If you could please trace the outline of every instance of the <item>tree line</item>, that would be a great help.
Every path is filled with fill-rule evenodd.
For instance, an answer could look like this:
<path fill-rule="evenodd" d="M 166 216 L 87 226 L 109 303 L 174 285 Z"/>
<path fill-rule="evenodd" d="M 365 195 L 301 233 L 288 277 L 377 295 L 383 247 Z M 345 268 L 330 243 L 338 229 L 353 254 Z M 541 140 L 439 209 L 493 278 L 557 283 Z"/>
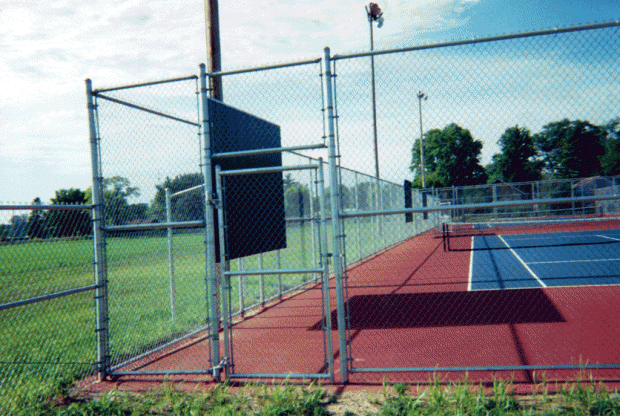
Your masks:
<path fill-rule="evenodd" d="M 430 130 L 423 134 L 426 188 L 477 185 L 499 181 L 510 183 L 535 181 L 543 179 L 566 179 L 601 175 L 610 176 L 620 173 L 620 117 L 604 125 L 596 125 L 587 121 L 566 119 L 545 125 L 539 133 L 533 133 L 526 127 L 517 125 L 507 128 L 497 142 L 500 152 L 495 154 L 488 165 L 482 167 L 480 160 L 483 142 L 474 139 L 470 131 L 453 122 L 444 128 Z M 166 221 L 165 188 L 174 193 L 203 184 L 202 173 L 191 173 L 165 179 L 163 183 L 156 185 L 156 194 L 151 204 L 130 202 L 131 198 L 140 196 L 140 190 L 123 177 L 116 176 L 103 179 L 103 194 L 106 225 L 120 225 L 134 222 L 155 221 Z M 28 238 L 35 239 L 84 237 L 91 234 L 91 213 L 87 210 L 32 210 L 30 214 L 13 216 L 8 224 L 0 224 L 0 241 Z M 312 201 L 309 187 L 294 180 L 289 173 L 283 179 L 286 218 L 308 217 L 312 203 L 316 213 L 319 203 L 315 196 Z M 377 185 L 374 181 L 366 181 L 349 188 L 341 184 L 340 193 L 344 209 L 372 209 L 376 207 Z M 201 191 L 183 194 L 171 200 L 172 221 L 204 220 L 204 197 Z M 92 203 L 91 189 L 83 190 L 72 188 L 57 190 L 51 201 L 52 205 L 83 205 Z M 414 174 L 413 187 L 422 188 L 420 153 L 420 141 L 416 140 L 412 148 L 411 170 Z M 382 200 L 389 201 L 399 197 L 389 185 L 384 184 L 379 187 Z M 330 191 L 326 189 L 326 203 L 329 211 Z M 34 198 L 32 205 L 42 205 L 40 198 Z"/>
<path fill-rule="evenodd" d="M 29 215 L 17 215 L 12 217 L 9 224 L 0 224 L 0 241 L 22 239 L 79 238 L 92 234 L 92 227 L 91 214 L 89 210 L 33 209 Z M 106 225 L 118 225 L 126 223 L 129 218 L 144 219 L 148 217 L 148 204 L 143 203 L 135 204 L 129 204 L 129 198 L 139 196 L 140 192 L 138 188 L 130 186 L 130 181 L 124 177 L 114 176 L 103 180 L 102 196 L 104 200 Z M 92 196 L 90 187 L 84 191 L 77 188 L 55 190 L 55 195 L 51 200 L 51 205 L 87 205 L 92 203 Z M 44 205 L 38 196 L 32 201 L 32 205 Z"/>
<path fill-rule="evenodd" d="M 534 134 L 526 127 L 517 125 L 507 128 L 497 142 L 501 152 L 495 154 L 488 165 L 482 167 L 480 160 L 483 142 L 474 139 L 470 131 L 454 123 L 450 124 L 443 129 L 433 129 L 425 133 L 423 138 L 426 187 L 441 187 L 479 185 L 498 181 L 507 182 L 526 182 L 544 179 L 565 179 L 598 176 L 610 176 L 620 173 L 620 117 L 604 125 L 596 125 L 587 121 L 566 119 L 545 125 L 540 132 Z M 422 188 L 420 149 L 420 140 L 416 140 L 412 149 L 412 160 L 410 168 L 414 175 L 414 187 Z"/>
<path fill-rule="evenodd" d="M 127 178 L 117 176 L 103 179 L 103 193 L 105 221 L 106 225 L 122 225 L 131 223 L 154 222 L 166 222 L 166 187 L 172 194 L 204 184 L 202 173 L 179 174 L 173 178 L 168 177 L 160 184 L 156 185 L 156 194 L 150 204 L 130 202 L 132 198 L 140 196 L 140 190 L 136 187 L 132 186 Z M 0 241 L 13 241 L 22 239 L 77 238 L 88 236 L 92 233 L 91 214 L 89 210 L 75 210 L 35 209 L 28 215 L 17 215 L 12 217 L 9 224 L 0 224 Z M 316 192 L 311 192 L 309 185 L 300 183 L 287 173 L 283 178 L 285 213 L 286 218 L 295 219 L 306 219 L 319 210 L 319 202 Z M 203 220 L 205 204 L 203 190 L 197 189 L 192 192 L 186 192 L 171 199 L 171 218 L 172 222 Z M 344 209 L 376 209 L 377 183 L 373 180 L 368 180 L 351 187 L 341 185 L 340 193 Z M 86 205 L 92 203 L 91 188 L 84 191 L 75 188 L 55 190 L 55 197 L 51 199 L 52 205 Z M 379 186 L 382 201 L 389 201 L 402 197 L 397 186 L 385 183 Z M 331 191 L 328 187 L 325 192 L 327 210 L 330 211 Z M 34 199 L 32 205 L 44 205 L 39 197 Z"/>

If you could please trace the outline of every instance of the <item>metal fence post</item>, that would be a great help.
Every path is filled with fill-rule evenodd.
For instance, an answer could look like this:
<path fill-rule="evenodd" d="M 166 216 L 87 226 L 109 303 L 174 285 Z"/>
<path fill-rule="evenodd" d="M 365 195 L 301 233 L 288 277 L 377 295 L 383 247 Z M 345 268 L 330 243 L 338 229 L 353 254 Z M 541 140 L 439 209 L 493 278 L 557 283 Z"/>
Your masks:
<path fill-rule="evenodd" d="M 330 378 L 330 382 L 334 384 L 334 364 L 332 334 L 332 326 L 329 279 L 329 263 L 327 231 L 327 218 L 325 198 L 325 185 L 323 163 L 323 159 L 319 157 L 318 180 L 319 203 L 320 233 L 319 249 L 321 257 L 321 264 L 323 267 L 323 292 L 325 309 L 324 311 L 326 323 L 325 321 L 327 357 L 328 370 Z"/>
<path fill-rule="evenodd" d="M 282 279 L 282 275 L 278 273 L 277 279 L 278 293 L 278 297 L 281 301 L 283 292 Z M 276 265 L 278 269 L 281 269 L 281 252 L 279 248 L 276 252 Z"/>
<path fill-rule="evenodd" d="M 93 228 L 94 268 L 96 290 L 96 322 L 97 344 L 98 377 L 100 381 L 104 381 L 110 369 L 108 314 L 107 283 L 107 273 L 105 257 L 104 212 L 102 193 L 102 177 L 99 157 L 100 153 L 95 118 L 95 105 L 93 96 L 92 83 L 90 79 L 86 79 L 87 99 L 87 104 L 89 119 L 89 129 L 91 158 L 92 180 Z"/>
<path fill-rule="evenodd" d="M 173 242 L 172 240 L 173 232 L 171 227 L 167 227 L 168 254 L 169 269 L 170 291 L 171 317 L 174 321 L 176 319 L 175 278 L 174 262 L 173 247 Z M 169 188 L 165 188 L 166 214 L 166 220 L 168 223 L 172 223 L 171 202 L 171 194 Z"/>
<path fill-rule="evenodd" d="M 343 284 L 344 286 L 342 263 L 341 245 L 340 196 L 340 192 L 338 180 L 338 168 L 336 158 L 336 152 L 334 120 L 334 110 L 332 96 L 332 82 L 330 49 L 327 46 L 324 50 L 324 72 L 325 76 L 324 89 L 326 109 L 326 122 L 327 130 L 329 167 L 331 208 L 334 268 L 337 308 L 337 316 L 340 360 L 341 382 L 346 383 L 348 380 L 348 363 L 345 318 L 344 297 Z"/>
<path fill-rule="evenodd" d="M 212 168 L 210 134 L 208 106 L 206 69 L 204 64 L 200 64 L 200 80 L 202 111 L 202 129 L 203 133 L 204 149 L 202 153 L 202 163 L 204 184 L 205 210 L 205 232 L 206 258 L 207 302 L 209 309 L 210 324 L 209 322 L 212 353 L 213 376 L 216 381 L 220 381 L 220 374 L 219 327 L 220 315 L 218 297 L 218 290 L 215 259 L 215 226 L 213 210 Z"/>
<path fill-rule="evenodd" d="M 227 268 L 219 267 L 222 298 L 222 308 L 223 310 L 222 319 L 224 350 L 224 358 L 227 378 L 229 378 L 232 372 L 232 367 L 234 364 L 232 360 L 232 352 L 230 346 L 230 314 L 229 295 L 231 290 L 230 281 L 230 277 L 225 275 Z M 224 195 L 222 187 L 221 166 L 216 164 L 215 169 L 216 189 L 219 201 L 218 208 L 218 218 L 219 236 L 218 241 L 220 252 L 220 265 L 223 265 L 225 261 L 225 234 L 226 230 L 224 215 Z"/>

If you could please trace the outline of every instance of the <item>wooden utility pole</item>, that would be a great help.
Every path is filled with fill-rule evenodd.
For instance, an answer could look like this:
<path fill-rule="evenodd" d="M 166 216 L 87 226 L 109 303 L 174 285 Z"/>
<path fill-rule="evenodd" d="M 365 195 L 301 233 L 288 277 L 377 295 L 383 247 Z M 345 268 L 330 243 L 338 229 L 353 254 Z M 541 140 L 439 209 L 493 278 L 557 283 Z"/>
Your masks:
<path fill-rule="evenodd" d="M 206 67 L 207 75 L 214 72 L 221 71 L 221 63 L 218 0 L 204 0 L 205 8 L 206 43 L 207 59 L 207 63 Z M 215 293 L 215 322 L 221 322 L 220 294 L 221 280 L 220 278 L 222 269 L 229 270 L 229 262 L 225 261 L 221 262 L 224 257 L 224 253 L 220 253 L 220 262 L 216 263 L 215 268 L 215 284 L 216 288 Z M 221 78 L 220 76 L 209 77 L 211 92 L 211 98 L 223 101 L 223 94 Z M 213 350 L 213 356 L 214 360 L 213 365 L 216 366 L 220 364 L 219 343 L 219 336 L 216 329 Z M 213 372 L 216 381 L 220 381 L 220 369 Z M 229 368 L 226 364 L 225 371 L 229 372 Z M 223 357 L 227 360 L 231 357 Z M 213 229 L 214 236 L 217 235 Z M 218 244 L 218 239 L 216 238 L 216 244 Z M 212 209 L 208 206 L 207 209 Z"/>
<path fill-rule="evenodd" d="M 207 51 L 207 73 L 221 71 L 221 55 L 220 44 L 219 23 L 218 0 L 205 0 L 206 41 Z M 223 101 L 223 94 L 221 76 L 211 77 L 212 98 Z"/>

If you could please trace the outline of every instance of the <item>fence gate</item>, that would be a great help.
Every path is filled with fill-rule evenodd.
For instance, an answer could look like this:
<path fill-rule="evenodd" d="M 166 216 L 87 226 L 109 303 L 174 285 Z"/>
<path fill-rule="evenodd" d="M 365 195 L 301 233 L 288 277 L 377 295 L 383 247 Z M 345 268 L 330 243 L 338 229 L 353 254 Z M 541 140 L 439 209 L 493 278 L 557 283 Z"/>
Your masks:
<path fill-rule="evenodd" d="M 224 266 L 220 268 L 223 320 L 223 354 L 227 378 L 274 378 L 328 378 L 333 382 L 333 354 L 331 350 L 331 322 L 325 318 L 330 308 L 327 253 L 327 232 L 322 160 L 318 162 L 304 165 L 222 170 L 220 164 L 215 167 L 218 198 L 219 253 L 223 253 Z M 238 152 L 238 157 L 248 156 L 251 152 Z M 282 172 L 288 172 L 285 182 Z M 281 154 L 273 153 L 278 160 Z"/>

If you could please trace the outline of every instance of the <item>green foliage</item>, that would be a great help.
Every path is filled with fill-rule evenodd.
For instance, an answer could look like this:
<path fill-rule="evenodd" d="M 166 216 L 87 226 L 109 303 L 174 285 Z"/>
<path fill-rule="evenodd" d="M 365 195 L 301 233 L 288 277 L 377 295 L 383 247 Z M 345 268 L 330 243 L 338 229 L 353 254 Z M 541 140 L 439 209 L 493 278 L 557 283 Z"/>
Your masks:
<path fill-rule="evenodd" d="M 424 133 L 424 160 L 426 176 L 426 187 L 438 187 L 476 185 L 486 183 L 486 173 L 479 160 L 483 145 L 481 141 L 474 140 L 470 132 L 453 122 L 442 130 L 434 129 Z M 421 176 L 420 140 L 414 143 L 412 151 L 412 163 L 410 169 L 415 172 L 413 186 L 422 187 Z"/>
<path fill-rule="evenodd" d="M 45 234 L 44 213 L 40 210 L 33 210 L 28 218 L 28 234 L 29 238 L 44 238 Z M 43 205 L 39 197 L 36 197 L 32 202 L 33 205 Z"/>
<path fill-rule="evenodd" d="M 168 188 L 172 194 L 204 184 L 202 173 L 180 174 L 171 180 L 168 176 L 162 184 L 156 185 L 157 191 L 149 210 L 148 215 L 161 221 L 166 220 L 166 208 L 165 189 Z M 171 211 L 172 221 L 179 221 L 204 220 L 204 208 L 205 204 L 203 191 L 197 190 L 195 191 L 186 193 L 171 199 Z"/>
<path fill-rule="evenodd" d="M 228 416 L 241 415 L 251 415 L 270 416 L 274 415 L 301 416 L 319 416 L 328 415 L 324 405 L 329 403 L 327 391 L 312 384 L 308 386 L 294 386 L 286 383 L 274 386 L 251 386 L 236 393 L 231 392 L 227 384 L 220 384 L 210 391 L 201 391 L 197 389 L 192 392 L 183 391 L 168 383 L 145 394 L 137 394 L 115 391 L 105 393 L 86 401 L 81 400 L 65 405 L 54 405 L 53 401 L 44 401 L 37 405 L 30 406 L 24 415 L 91 415 L 96 416 L 137 415 L 177 415 L 181 416 L 200 415 Z"/>
<path fill-rule="evenodd" d="M 312 383 L 308 385 L 295 385 L 286 381 L 275 384 L 249 384 L 233 392 L 227 383 L 218 384 L 212 390 L 204 391 L 197 388 L 190 392 L 182 385 L 168 383 L 142 394 L 114 391 L 101 394 L 87 400 L 78 400 L 71 398 L 70 379 L 63 379 L 52 388 L 46 386 L 36 387 L 22 399 L 10 414 L 21 415 L 188 415 L 326 416 L 330 414 L 326 407 L 338 401 L 323 388 Z M 560 386 L 558 393 L 552 396 L 547 394 L 548 385 L 543 377 L 534 388 L 537 393 L 529 397 L 516 395 L 512 380 L 495 379 L 491 387 L 487 389 L 481 384 L 476 386 L 470 383 L 466 375 L 460 382 L 446 382 L 435 375 L 426 386 L 418 386 L 415 392 L 410 392 L 410 384 L 398 383 L 390 387 L 385 383 L 381 399 L 373 401 L 380 416 L 455 415 L 495 416 L 508 415 L 612 415 L 620 413 L 620 400 L 617 392 L 611 393 L 604 384 L 595 382 L 591 379 L 585 383 L 579 375 L 575 383 Z M 349 410 L 344 414 L 355 415 L 360 413 Z"/>
<path fill-rule="evenodd" d="M 535 145 L 544 163 L 544 169 L 555 177 L 560 178 L 574 178 L 596 176 L 602 173 L 601 159 L 605 153 L 603 129 L 586 121 L 565 119 L 561 121 L 549 123 L 543 127 L 542 131 L 534 136 Z"/>
<path fill-rule="evenodd" d="M 290 174 L 287 174 L 284 180 L 284 192 L 285 214 L 287 218 L 303 217 L 310 214 L 310 191 L 306 185 L 303 185 L 294 180 Z M 315 210 L 319 208 L 316 206 Z"/>
<path fill-rule="evenodd" d="M 296 386 L 285 382 L 274 387 L 268 385 L 264 385 L 258 389 L 258 406 L 259 410 L 254 414 L 262 416 L 281 416 L 288 415 L 293 416 L 297 415 L 302 416 L 325 416 L 329 414 L 324 408 L 328 394 L 324 389 L 316 388 L 312 382 L 309 386 Z"/>
<path fill-rule="evenodd" d="M 121 225 L 133 220 L 142 219 L 146 219 L 147 204 L 139 204 L 129 205 L 128 198 L 141 196 L 139 188 L 130 186 L 130 181 L 124 177 L 118 176 L 114 176 L 109 178 L 104 178 L 102 182 L 103 187 L 102 191 L 105 209 L 106 225 Z"/>
<path fill-rule="evenodd" d="M 85 210 L 49 210 L 44 215 L 44 232 L 46 237 L 79 237 L 91 234 L 91 216 L 89 211 Z M 70 189 L 62 189 L 55 192 L 55 197 L 51 199 L 53 205 L 81 205 L 89 203 L 85 192 L 75 188 Z"/>
<path fill-rule="evenodd" d="M 608 123 L 604 128 L 606 134 L 605 135 L 604 144 L 605 152 L 601 160 L 602 173 L 605 175 L 615 175 L 620 173 L 620 118 L 616 118 Z"/>
<path fill-rule="evenodd" d="M 498 142 L 501 152 L 493 156 L 492 162 L 487 168 L 487 172 L 490 182 L 497 180 L 505 182 L 522 182 L 535 181 L 541 179 L 541 173 L 543 162 L 534 158 L 537 154 L 532 135 L 528 129 L 517 125 L 509 128 L 503 133 Z"/>

